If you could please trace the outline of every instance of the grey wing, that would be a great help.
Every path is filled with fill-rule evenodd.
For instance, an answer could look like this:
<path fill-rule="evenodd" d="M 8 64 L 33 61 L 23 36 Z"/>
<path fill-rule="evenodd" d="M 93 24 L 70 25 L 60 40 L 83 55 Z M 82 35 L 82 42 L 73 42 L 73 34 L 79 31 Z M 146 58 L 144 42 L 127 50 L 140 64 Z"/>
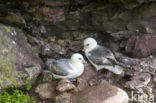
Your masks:
<path fill-rule="evenodd" d="M 54 74 L 63 76 L 67 76 L 68 74 L 68 69 L 72 68 L 69 66 L 69 60 L 67 59 L 53 60 L 55 59 L 49 59 L 49 62 L 48 60 L 46 64 L 48 65 L 50 72 L 51 70 Z"/>
<path fill-rule="evenodd" d="M 96 48 L 90 52 L 89 51 L 90 55 L 89 54 L 88 58 L 93 61 L 96 65 L 114 65 L 114 62 L 111 61 L 116 61 L 116 60 L 112 52 L 108 49 L 104 47 L 100 46 Z"/>

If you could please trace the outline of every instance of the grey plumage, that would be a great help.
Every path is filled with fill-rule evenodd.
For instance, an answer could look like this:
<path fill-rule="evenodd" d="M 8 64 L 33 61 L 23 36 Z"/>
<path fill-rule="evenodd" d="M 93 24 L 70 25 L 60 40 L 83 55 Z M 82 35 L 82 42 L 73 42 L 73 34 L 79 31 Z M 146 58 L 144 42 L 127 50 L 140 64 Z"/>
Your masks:
<path fill-rule="evenodd" d="M 48 64 L 48 69 L 54 73 L 56 75 L 67 76 L 68 74 L 68 69 L 72 69 L 71 68 L 69 65 L 69 59 L 61 59 L 57 60 L 53 59 L 48 59 L 46 63 L 47 66 Z"/>
<path fill-rule="evenodd" d="M 113 66 L 118 65 L 124 67 L 129 68 L 129 65 L 126 65 L 117 61 L 114 55 L 111 51 L 111 50 L 102 46 L 97 46 L 96 48 L 89 52 L 87 53 L 89 53 L 88 58 L 92 60 L 96 65 L 112 65 Z"/>
<path fill-rule="evenodd" d="M 82 55 L 78 53 L 74 53 L 71 57 L 70 59 L 57 59 L 59 60 L 53 59 L 48 59 L 46 62 L 46 66 L 52 73 L 54 78 L 58 79 L 63 78 L 75 78 L 79 76 L 83 73 L 84 69 L 84 64 L 83 64 L 85 61 Z"/>
<path fill-rule="evenodd" d="M 92 60 L 96 65 L 115 65 L 112 63 L 116 63 L 116 60 L 113 54 L 110 50 L 106 48 L 101 46 L 97 46 L 97 47 L 92 50 L 93 51 L 88 52 L 88 59 Z M 114 62 L 111 62 L 112 61 Z"/>
<path fill-rule="evenodd" d="M 84 46 L 83 51 L 84 49 L 85 54 L 89 61 L 95 68 L 97 71 L 105 68 L 106 69 L 116 74 L 120 74 L 124 73 L 123 68 L 121 67 L 125 67 L 125 65 L 121 63 L 118 62 L 115 57 L 113 53 L 109 49 L 102 46 L 98 45 L 95 39 L 91 38 L 86 38 L 84 41 Z"/>

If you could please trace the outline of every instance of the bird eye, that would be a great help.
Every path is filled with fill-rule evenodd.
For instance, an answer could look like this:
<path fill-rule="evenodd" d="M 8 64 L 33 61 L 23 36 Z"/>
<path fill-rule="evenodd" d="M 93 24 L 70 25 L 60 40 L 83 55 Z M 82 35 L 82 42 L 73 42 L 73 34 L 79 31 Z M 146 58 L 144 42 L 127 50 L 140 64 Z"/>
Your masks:
<path fill-rule="evenodd" d="M 85 46 L 89 46 L 89 44 L 88 44 Z"/>
<path fill-rule="evenodd" d="M 83 59 L 79 58 L 77 59 L 81 60 Z"/>

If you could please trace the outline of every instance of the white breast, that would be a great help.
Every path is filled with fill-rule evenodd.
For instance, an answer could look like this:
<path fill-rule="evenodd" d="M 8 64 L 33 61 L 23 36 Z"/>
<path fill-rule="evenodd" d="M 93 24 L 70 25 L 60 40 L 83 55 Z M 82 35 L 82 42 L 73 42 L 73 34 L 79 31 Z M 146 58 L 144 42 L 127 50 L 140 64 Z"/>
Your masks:
<path fill-rule="evenodd" d="M 71 75 L 72 76 L 74 77 L 72 78 L 80 76 L 83 72 L 84 70 L 84 65 L 81 63 L 76 63 L 74 64 L 69 65 L 71 66 L 72 70 L 69 70 L 69 71 Z"/>

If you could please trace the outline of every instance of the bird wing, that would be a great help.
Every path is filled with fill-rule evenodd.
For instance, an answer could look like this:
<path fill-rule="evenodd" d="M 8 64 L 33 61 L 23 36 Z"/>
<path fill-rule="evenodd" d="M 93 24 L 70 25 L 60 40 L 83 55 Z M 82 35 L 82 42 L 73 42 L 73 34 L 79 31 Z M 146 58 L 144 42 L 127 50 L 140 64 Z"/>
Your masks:
<path fill-rule="evenodd" d="M 100 46 L 97 47 L 93 50 L 89 52 L 90 56 L 89 54 L 88 57 L 91 61 L 97 65 L 114 65 L 116 61 L 116 60 L 112 52 L 108 49 L 104 47 Z"/>
<path fill-rule="evenodd" d="M 61 59 L 57 60 L 53 59 L 49 59 L 46 64 L 50 66 L 47 67 L 49 67 L 49 71 L 50 69 L 54 74 L 63 76 L 67 76 L 68 74 L 68 70 L 72 68 L 69 66 L 69 59 Z"/>

